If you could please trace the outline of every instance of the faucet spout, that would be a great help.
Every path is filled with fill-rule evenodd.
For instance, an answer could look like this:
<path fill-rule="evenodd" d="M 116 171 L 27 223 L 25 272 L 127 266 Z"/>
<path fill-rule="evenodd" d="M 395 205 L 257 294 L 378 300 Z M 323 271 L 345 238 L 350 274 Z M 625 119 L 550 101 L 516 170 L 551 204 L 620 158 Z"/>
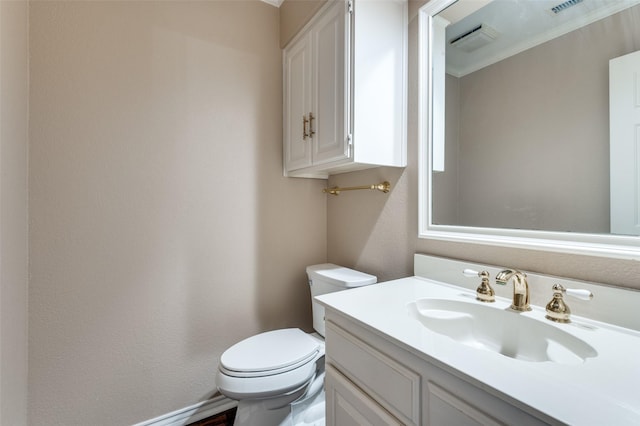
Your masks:
<path fill-rule="evenodd" d="M 503 285 L 507 285 L 510 280 L 513 279 L 513 299 L 511 308 L 518 311 L 530 311 L 531 309 L 529 302 L 530 294 L 526 274 L 520 271 L 511 269 L 505 269 L 496 275 L 496 284 Z"/>

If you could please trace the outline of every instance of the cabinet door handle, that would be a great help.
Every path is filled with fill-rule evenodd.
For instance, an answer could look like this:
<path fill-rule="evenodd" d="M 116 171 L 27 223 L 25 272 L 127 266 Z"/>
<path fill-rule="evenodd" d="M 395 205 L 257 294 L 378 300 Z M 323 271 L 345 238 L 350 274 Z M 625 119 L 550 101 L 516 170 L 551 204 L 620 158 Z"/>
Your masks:
<path fill-rule="evenodd" d="M 307 140 L 305 139 L 310 136 L 307 131 L 307 125 L 309 122 L 309 120 L 306 115 L 303 115 L 303 140 Z"/>
<path fill-rule="evenodd" d="M 311 136 L 315 135 L 314 124 L 313 124 L 315 119 L 314 115 L 310 111 L 309 116 L 309 124 L 310 124 L 309 128 L 310 132 L 309 131 L 309 136 Z"/>

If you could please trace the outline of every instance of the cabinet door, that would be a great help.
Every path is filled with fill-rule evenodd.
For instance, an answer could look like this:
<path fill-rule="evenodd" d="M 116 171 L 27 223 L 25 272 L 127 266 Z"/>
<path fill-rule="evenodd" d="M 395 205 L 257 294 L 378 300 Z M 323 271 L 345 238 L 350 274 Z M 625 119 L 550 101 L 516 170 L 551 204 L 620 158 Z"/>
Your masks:
<path fill-rule="evenodd" d="M 327 364 L 325 385 L 326 397 L 326 422 L 327 426 L 344 426 L 385 425 L 399 425 L 403 424 L 396 419 L 331 366 Z"/>
<path fill-rule="evenodd" d="M 309 134 L 310 123 L 303 121 L 308 120 L 312 105 L 311 101 L 312 69 L 311 36 L 309 34 L 284 51 L 284 142 L 285 146 L 284 153 L 285 170 L 289 171 L 298 169 L 312 165 L 312 140 Z"/>
<path fill-rule="evenodd" d="M 345 1 L 337 1 L 319 20 L 312 29 L 314 60 L 313 97 L 313 109 L 314 118 L 312 126 L 314 132 L 313 155 L 314 165 L 331 162 L 348 158 L 348 122 L 347 115 L 349 111 L 346 107 L 349 76 L 347 56 L 348 52 L 346 46 L 350 46 L 350 15 Z"/>

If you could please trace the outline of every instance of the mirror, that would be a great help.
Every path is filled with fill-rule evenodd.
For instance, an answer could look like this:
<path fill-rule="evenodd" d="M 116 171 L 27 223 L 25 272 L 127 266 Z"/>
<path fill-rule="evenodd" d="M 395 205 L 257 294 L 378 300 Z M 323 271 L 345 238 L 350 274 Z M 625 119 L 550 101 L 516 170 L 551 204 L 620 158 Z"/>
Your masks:
<path fill-rule="evenodd" d="M 640 53 L 629 55 L 640 50 L 640 0 L 458 0 L 432 0 L 420 9 L 420 237 L 640 260 L 640 155 L 635 149 L 640 143 L 640 113 L 620 111 L 620 105 L 640 103 L 640 83 L 623 77 L 630 73 L 623 63 L 637 68 L 630 75 L 640 75 Z"/>

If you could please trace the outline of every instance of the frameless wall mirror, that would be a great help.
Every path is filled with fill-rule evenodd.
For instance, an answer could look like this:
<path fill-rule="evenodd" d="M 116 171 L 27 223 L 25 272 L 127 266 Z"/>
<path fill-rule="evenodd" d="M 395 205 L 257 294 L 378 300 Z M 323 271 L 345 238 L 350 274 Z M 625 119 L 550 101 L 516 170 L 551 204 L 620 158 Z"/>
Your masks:
<path fill-rule="evenodd" d="M 420 9 L 420 237 L 640 260 L 640 0 L 432 0 Z"/>

